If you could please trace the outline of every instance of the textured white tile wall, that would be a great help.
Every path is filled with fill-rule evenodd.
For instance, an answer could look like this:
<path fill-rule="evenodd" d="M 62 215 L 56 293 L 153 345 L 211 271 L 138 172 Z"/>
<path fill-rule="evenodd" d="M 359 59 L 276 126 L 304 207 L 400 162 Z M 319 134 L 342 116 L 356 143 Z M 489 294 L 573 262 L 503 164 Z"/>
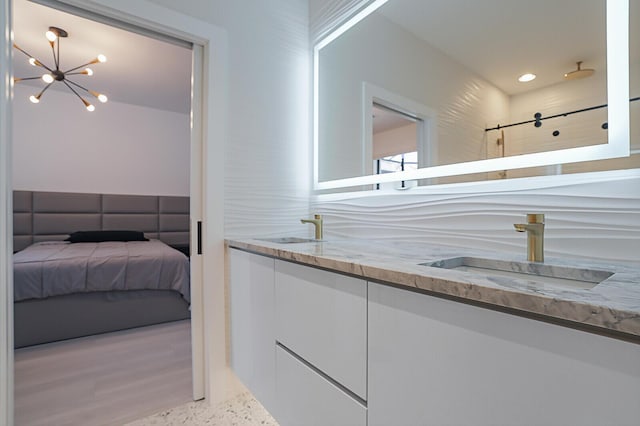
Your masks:
<path fill-rule="evenodd" d="M 219 152 L 219 163 L 207 167 L 225 167 L 225 199 L 219 201 L 225 204 L 225 236 L 232 237 L 301 234 L 312 232 L 298 221 L 308 215 L 311 179 L 310 146 L 310 55 L 307 0 L 276 0 L 267 2 L 262 0 L 229 1 L 225 0 L 178 2 L 170 0 L 153 0 L 153 2 L 224 28 L 228 34 L 229 86 L 227 92 L 227 135 L 225 152 Z"/>
<path fill-rule="evenodd" d="M 318 196 L 312 205 L 312 209 L 325 215 L 325 235 L 328 239 L 352 237 L 427 241 L 462 247 L 525 253 L 526 235 L 514 231 L 512 224 L 525 222 L 525 213 L 544 213 L 546 217 L 545 249 L 548 256 L 592 257 L 602 259 L 640 262 L 640 169 L 636 170 L 522 179 L 517 180 L 451 185 L 368 196 L 353 193 L 330 196 Z"/>

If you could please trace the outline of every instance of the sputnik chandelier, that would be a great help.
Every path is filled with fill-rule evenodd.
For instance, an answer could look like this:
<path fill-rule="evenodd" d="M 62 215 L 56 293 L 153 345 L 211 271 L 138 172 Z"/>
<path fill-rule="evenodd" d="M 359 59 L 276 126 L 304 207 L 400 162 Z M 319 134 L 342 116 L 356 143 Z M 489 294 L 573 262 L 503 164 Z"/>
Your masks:
<path fill-rule="evenodd" d="M 78 75 L 85 75 L 89 76 L 93 75 L 93 69 L 86 67 L 89 65 L 106 62 L 107 58 L 101 54 L 94 59 L 82 65 L 63 71 L 60 67 L 60 38 L 65 38 L 69 35 L 65 30 L 51 26 L 45 34 L 52 50 L 55 68 L 49 67 L 22 49 L 14 43 L 13 47 L 29 57 L 29 63 L 33 66 L 44 68 L 47 72 L 41 76 L 22 78 L 14 78 L 13 82 L 18 82 L 28 80 L 42 79 L 47 85 L 36 95 L 31 95 L 29 99 L 33 103 L 39 103 L 42 96 L 49 87 L 56 82 L 61 82 L 67 86 L 83 103 L 88 111 L 94 111 L 95 107 L 78 93 L 74 86 L 93 96 L 103 103 L 108 101 L 106 95 L 90 90 L 75 82 L 69 79 L 69 76 Z"/>

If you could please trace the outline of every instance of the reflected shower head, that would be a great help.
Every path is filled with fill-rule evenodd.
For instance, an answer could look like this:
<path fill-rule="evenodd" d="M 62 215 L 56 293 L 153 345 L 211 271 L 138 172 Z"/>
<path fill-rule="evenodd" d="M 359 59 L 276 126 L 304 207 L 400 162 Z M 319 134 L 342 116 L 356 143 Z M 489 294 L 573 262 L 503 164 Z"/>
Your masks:
<path fill-rule="evenodd" d="M 564 74 L 565 81 L 566 80 L 572 80 L 584 78 L 588 77 L 594 74 L 596 70 L 592 69 L 582 69 L 581 67 L 582 61 L 579 61 L 575 64 L 577 64 L 577 69 L 573 71 Z"/>

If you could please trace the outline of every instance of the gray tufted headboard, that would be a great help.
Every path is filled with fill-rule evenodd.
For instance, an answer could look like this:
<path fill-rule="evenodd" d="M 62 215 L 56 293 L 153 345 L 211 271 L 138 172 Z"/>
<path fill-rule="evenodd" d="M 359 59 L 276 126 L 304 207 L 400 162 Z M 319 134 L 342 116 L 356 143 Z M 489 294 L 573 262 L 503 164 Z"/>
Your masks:
<path fill-rule="evenodd" d="M 143 231 L 146 237 L 160 240 L 172 246 L 185 247 L 189 245 L 189 197 L 167 196 L 150 196 L 20 191 L 13 191 L 14 251 L 21 250 L 36 242 L 48 240 L 62 240 L 74 231 L 105 230 L 132 230 Z"/>

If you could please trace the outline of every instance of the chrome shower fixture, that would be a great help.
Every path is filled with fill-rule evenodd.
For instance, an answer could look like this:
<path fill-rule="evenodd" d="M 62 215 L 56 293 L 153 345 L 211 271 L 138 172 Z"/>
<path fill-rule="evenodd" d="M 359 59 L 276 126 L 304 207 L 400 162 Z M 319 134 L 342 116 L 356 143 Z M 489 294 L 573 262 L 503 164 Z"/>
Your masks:
<path fill-rule="evenodd" d="M 575 64 L 577 64 L 577 69 L 564 74 L 565 81 L 566 80 L 572 80 L 585 78 L 589 77 L 595 73 L 595 69 L 582 69 L 581 67 L 582 61 L 579 61 Z"/>

